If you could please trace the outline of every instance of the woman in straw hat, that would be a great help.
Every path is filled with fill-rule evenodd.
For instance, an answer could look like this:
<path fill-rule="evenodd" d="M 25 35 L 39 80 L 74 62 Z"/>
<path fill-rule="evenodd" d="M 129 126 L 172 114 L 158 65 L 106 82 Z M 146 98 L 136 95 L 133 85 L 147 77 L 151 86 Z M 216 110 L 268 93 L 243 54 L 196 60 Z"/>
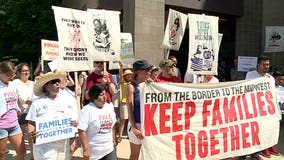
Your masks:
<path fill-rule="evenodd" d="M 63 94 L 59 94 L 60 88 L 60 84 L 66 77 L 66 72 L 58 72 L 54 73 L 52 72 L 48 72 L 41 77 L 34 85 L 34 94 L 40 98 L 34 100 L 27 115 L 26 120 L 28 120 L 28 126 L 29 136 L 35 141 L 37 136 L 41 135 L 36 129 L 35 125 L 38 118 L 48 118 L 52 119 L 64 116 L 72 116 L 72 109 L 74 104 L 66 98 Z M 57 160 L 67 160 L 69 156 L 69 138 L 66 139 L 58 140 L 42 144 L 34 145 L 33 155 L 36 160 L 42 159 Z M 67 123 L 71 123 L 74 127 L 74 120 Z M 72 117 L 69 118 L 72 119 Z"/>
<path fill-rule="evenodd" d="M 14 78 L 15 74 L 15 67 L 12 62 L 6 61 L 2 61 L 4 62 L 0 62 L 0 159 L 3 160 L 5 159 L 5 154 L 7 146 L 7 141 L 9 140 L 12 145 L 16 150 L 17 155 L 16 156 L 16 160 L 24 160 L 25 158 L 26 152 L 25 145 L 23 139 L 23 135 L 20 128 L 18 121 L 17 113 L 19 110 L 19 108 L 17 104 L 18 98 L 18 94 L 16 88 L 11 81 Z"/>

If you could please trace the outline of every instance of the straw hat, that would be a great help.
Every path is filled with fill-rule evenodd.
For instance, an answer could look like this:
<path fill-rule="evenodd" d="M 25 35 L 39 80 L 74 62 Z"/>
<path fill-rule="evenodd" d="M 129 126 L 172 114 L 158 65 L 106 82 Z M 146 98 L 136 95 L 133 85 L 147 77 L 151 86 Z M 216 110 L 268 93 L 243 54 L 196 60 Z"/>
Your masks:
<path fill-rule="evenodd" d="M 130 75 L 128 74 L 132 74 L 134 73 L 130 70 L 128 69 L 124 71 L 123 76 Z"/>
<path fill-rule="evenodd" d="M 43 95 L 43 86 L 48 82 L 55 79 L 60 79 L 62 82 L 66 77 L 66 72 L 58 72 L 52 73 L 54 72 L 49 72 L 45 74 L 38 80 L 37 80 L 34 86 L 34 87 L 33 91 L 36 96 L 40 96 Z"/>

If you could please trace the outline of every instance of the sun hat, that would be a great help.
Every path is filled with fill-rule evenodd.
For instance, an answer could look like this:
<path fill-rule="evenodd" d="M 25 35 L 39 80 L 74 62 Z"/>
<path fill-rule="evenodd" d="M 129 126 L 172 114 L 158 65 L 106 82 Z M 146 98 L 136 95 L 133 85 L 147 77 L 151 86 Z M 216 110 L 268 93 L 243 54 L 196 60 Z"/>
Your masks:
<path fill-rule="evenodd" d="M 134 72 L 141 70 L 144 70 L 152 67 L 154 65 L 150 64 L 147 60 L 138 60 L 133 63 L 133 68 Z"/>
<path fill-rule="evenodd" d="M 38 80 L 37 80 L 34 86 L 33 91 L 36 96 L 40 96 L 43 95 L 43 86 L 48 82 L 52 80 L 59 79 L 62 81 L 66 78 L 67 75 L 66 72 L 49 72 L 45 74 Z"/>
<path fill-rule="evenodd" d="M 168 60 L 164 60 L 160 61 L 159 66 L 161 67 L 159 68 L 168 67 L 174 66 L 175 62 L 172 61 L 172 60 L 166 59 Z"/>
<path fill-rule="evenodd" d="M 129 75 L 134 73 L 130 70 L 128 69 L 124 71 L 123 76 Z"/>

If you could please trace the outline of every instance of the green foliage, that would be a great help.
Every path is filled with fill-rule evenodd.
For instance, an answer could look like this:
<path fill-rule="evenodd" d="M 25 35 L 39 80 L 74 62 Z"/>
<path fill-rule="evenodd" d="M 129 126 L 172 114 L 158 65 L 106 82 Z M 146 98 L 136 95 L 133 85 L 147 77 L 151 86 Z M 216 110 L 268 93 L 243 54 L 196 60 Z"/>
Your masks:
<path fill-rule="evenodd" d="M 18 61 L 33 62 L 37 61 L 40 56 L 41 48 L 41 39 L 57 40 L 57 32 L 54 18 L 54 14 L 51 5 L 58 6 L 62 3 L 62 0 L 0 0 L 0 28 L 1 32 L 0 37 L 0 60 L 8 56 L 9 58 L 18 59 Z"/>

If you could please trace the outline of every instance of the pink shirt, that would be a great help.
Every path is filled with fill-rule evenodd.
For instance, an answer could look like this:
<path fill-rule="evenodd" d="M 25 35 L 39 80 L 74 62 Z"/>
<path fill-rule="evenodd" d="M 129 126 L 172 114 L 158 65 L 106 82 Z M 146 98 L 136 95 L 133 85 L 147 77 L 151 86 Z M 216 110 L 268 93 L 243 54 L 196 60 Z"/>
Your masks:
<path fill-rule="evenodd" d="M 0 121 L 0 127 L 1 129 L 5 129 L 14 127 L 18 124 L 18 120 L 17 111 L 16 109 L 12 109 L 10 110 L 1 116 Z"/>

